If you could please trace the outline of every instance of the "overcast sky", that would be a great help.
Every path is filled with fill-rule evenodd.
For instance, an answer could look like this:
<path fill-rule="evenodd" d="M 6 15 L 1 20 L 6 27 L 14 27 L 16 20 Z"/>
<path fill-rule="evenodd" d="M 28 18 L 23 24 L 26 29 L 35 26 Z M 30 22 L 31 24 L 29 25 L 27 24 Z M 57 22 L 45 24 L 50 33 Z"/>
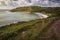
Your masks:
<path fill-rule="evenodd" d="M 46 6 L 55 7 L 55 6 L 60 7 L 60 0 L 49 0 L 51 1 L 46 0 L 42 2 L 42 6 Z"/>
<path fill-rule="evenodd" d="M 23 6 L 23 4 L 30 5 L 36 6 L 34 5 L 38 6 L 39 4 L 39 6 L 48 7 L 60 7 L 60 0 L 20 0 L 20 2 Z"/>
<path fill-rule="evenodd" d="M 9 0 L 6 1 L 6 0 L 0 0 L 0 8 L 3 8 L 5 6 L 5 7 L 8 8 L 14 5 L 14 6 L 20 6 L 21 7 L 21 6 L 43 6 L 43 7 L 60 7 L 60 0 L 15 0 L 15 2 L 13 3 L 11 2 L 12 0 L 9 1 Z M 4 1 L 5 2 L 5 4 L 2 2 L 1 1 Z M 8 7 L 6 7 L 6 4 Z M 14 1 L 14 0 L 13 0 Z M 17 1 L 17 2 L 16 2 Z"/>

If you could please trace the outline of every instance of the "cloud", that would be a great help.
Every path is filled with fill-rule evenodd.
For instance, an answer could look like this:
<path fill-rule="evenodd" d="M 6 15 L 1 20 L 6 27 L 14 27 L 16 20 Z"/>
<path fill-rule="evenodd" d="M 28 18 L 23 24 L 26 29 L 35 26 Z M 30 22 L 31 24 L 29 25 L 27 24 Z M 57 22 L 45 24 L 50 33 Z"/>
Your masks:
<path fill-rule="evenodd" d="M 58 2 L 54 1 L 56 2 L 48 1 L 47 0 L 45 1 L 42 3 L 41 2 L 42 6 L 49 7 L 60 7 L 60 2 Z"/>
<path fill-rule="evenodd" d="M 22 6 L 42 6 L 42 7 L 60 7 L 60 1 L 57 1 L 57 0 L 19 0 L 12 3 L 11 0 L 10 1 L 4 1 L 6 5 L 10 7 L 10 6 L 17 7 L 20 6 L 21 8 Z M 2 4 L 4 6 L 3 3 Z M 0 6 L 1 7 L 1 5 Z M 1 2 L 1 1 L 0 1 Z M 1 4 L 1 3 L 0 4 Z"/>

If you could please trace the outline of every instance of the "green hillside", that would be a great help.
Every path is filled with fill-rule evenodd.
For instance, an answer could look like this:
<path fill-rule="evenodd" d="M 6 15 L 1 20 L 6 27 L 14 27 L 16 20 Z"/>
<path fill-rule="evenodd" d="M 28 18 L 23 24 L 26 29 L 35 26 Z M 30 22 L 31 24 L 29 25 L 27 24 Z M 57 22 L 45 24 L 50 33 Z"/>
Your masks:
<path fill-rule="evenodd" d="M 60 16 L 57 16 L 57 17 L 54 16 L 54 17 L 50 17 L 45 19 L 42 19 L 42 20 L 41 19 L 38 19 L 38 20 L 33 20 L 28 22 L 20 22 L 16 24 L 11 24 L 11 25 L 8 25 L 1 28 L 0 28 L 0 40 L 39 40 L 40 39 L 39 37 L 42 37 L 43 33 L 49 29 L 49 27 L 51 27 L 51 24 L 60 18 Z M 47 29 L 45 29 L 47 27 Z M 38 36 L 41 35 L 41 36 Z M 38 39 L 37 39 L 38 38 Z M 44 39 L 44 38 L 43 38 Z M 42 39 L 41 40 L 42 40 Z"/>
<path fill-rule="evenodd" d="M 43 12 L 54 13 L 60 13 L 60 7 L 46 7 L 34 6 L 30 6 L 26 7 L 18 7 L 9 11 L 14 12 Z"/>
<path fill-rule="evenodd" d="M 37 12 L 41 10 L 41 11 L 45 9 L 40 8 L 42 7 L 35 6 L 31 6 L 29 7 L 19 7 L 11 10 L 11 12 Z"/>

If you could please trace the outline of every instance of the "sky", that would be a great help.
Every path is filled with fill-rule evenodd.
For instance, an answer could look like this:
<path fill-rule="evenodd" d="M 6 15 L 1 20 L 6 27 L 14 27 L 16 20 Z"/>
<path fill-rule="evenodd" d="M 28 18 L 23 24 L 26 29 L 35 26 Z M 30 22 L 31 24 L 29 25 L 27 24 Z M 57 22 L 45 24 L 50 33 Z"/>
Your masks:
<path fill-rule="evenodd" d="M 60 0 L 20 0 L 19 3 L 25 6 L 27 5 L 30 6 L 28 5 L 37 6 L 49 7 L 60 7 Z"/>
<path fill-rule="evenodd" d="M 52 7 L 60 7 L 60 0 L 48 0 L 50 1 L 46 0 L 44 2 L 43 0 L 42 6 L 44 6 L 49 7 L 47 6 Z"/>
<path fill-rule="evenodd" d="M 7 9 L 5 8 L 9 9 L 10 6 L 10 9 L 14 7 L 18 7 L 27 6 L 36 6 L 49 7 L 60 7 L 60 0 L 17 0 L 13 1 L 15 0 L 12 1 L 14 2 L 11 2 L 12 0 L 4 0 L 0 0 L 0 9 L 5 9 L 3 8 Z M 5 2 L 5 3 L 4 4 L 4 2 Z"/>

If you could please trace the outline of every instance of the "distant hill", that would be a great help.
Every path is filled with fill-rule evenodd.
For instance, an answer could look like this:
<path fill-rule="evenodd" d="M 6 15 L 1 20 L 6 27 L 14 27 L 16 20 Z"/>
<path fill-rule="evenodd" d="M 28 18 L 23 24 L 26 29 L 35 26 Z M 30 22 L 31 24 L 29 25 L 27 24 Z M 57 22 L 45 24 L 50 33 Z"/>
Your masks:
<path fill-rule="evenodd" d="M 44 10 L 42 7 L 36 6 L 30 6 L 28 7 L 19 7 L 15 9 L 12 9 L 11 12 L 40 12 Z"/>
<path fill-rule="evenodd" d="M 26 7 L 20 7 L 10 10 L 12 12 L 43 12 L 54 13 L 60 13 L 60 7 L 46 7 L 34 6 L 26 6 L 28 7 L 24 6 Z"/>

